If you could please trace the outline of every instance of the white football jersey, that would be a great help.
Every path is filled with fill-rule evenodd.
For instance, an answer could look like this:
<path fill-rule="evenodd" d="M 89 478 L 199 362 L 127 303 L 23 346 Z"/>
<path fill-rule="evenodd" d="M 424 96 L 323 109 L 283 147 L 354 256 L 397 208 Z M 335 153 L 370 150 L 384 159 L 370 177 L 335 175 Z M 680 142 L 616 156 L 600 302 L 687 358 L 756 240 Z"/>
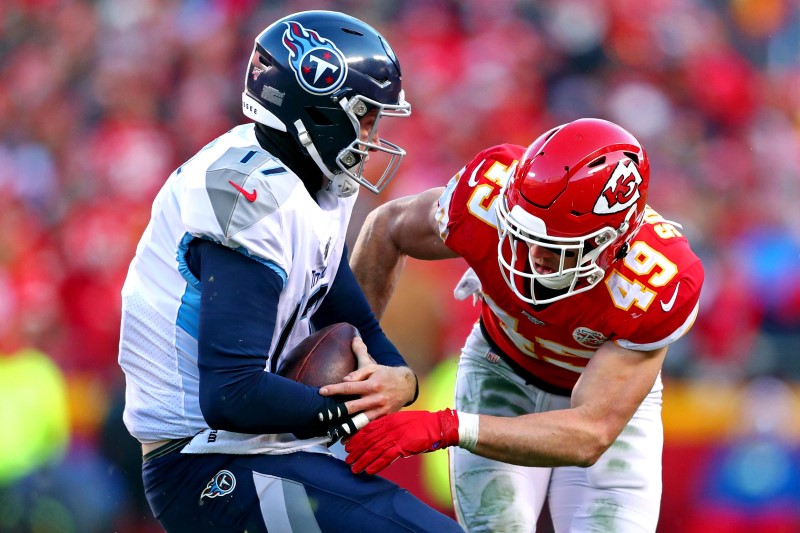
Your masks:
<path fill-rule="evenodd" d="M 143 443 L 196 436 L 183 453 L 285 453 L 296 450 L 325 451 L 324 438 L 300 441 L 290 434 L 270 435 L 240 434 L 209 429 L 199 408 L 197 351 L 200 283 L 189 270 L 184 257 L 191 239 L 205 237 L 270 266 L 284 281 L 269 357 L 273 356 L 279 341 L 283 344 L 279 358 L 310 333 L 309 320 L 326 289 L 334 280 L 344 248 L 347 227 L 357 195 L 342 199 L 327 191 L 319 191 L 316 203 L 297 176 L 257 143 L 253 124 L 236 127 L 213 141 L 171 175 L 154 201 L 150 221 L 139 243 L 122 291 L 123 306 L 119 362 L 126 375 L 126 405 L 123 419 L 130 433 Z"/>

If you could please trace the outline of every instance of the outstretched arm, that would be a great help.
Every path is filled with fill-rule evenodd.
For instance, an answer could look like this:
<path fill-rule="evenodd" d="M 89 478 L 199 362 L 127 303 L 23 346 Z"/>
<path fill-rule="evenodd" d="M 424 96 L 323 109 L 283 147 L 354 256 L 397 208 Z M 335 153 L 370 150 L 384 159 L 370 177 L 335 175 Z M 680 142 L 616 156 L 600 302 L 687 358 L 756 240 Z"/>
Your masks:
<path fill-rule="evenodd" d="M 617 438 L 651 389 L 660 371 L 667 348 L 649 352 L 627 350 L 609 341 L 596 352 L 573 390 L 572 404 L 569 409 L 507 417 L 467 414 L 449 410 L 432 413 L 424 411 L 405 411 L 390 415 L 368 425 L 348 441 L 346 448 L 349 454 L 347 460 L 354 472 L 376 473 L 398 458 L 458 445 L 486 458 L 527 466 L 589 466 L 595 463 Z"/>
<path fill-rule="evenodd" d="M 362 288 L 373 311 L 379 320 L 382 316 L 399 278 L 407 256 L 427 260 L 454 258 L 458 256 L 448 248 L 440 238 L 436 217 L 437 203 L 444 188 L 435 188 L 416 195 L 394 200 L 380 206 L 369 214 L 358 236 L 350 261 L 351 267 L 359 284 Z"/>
<path fill-rule="evenodd" d="M 650 352 L 634 351 L 620 347 L 608 340 L 593 356 L 573 390 L 570 409 L 519 416 L 514 418 L 480 416 L 480 429 L 475 453 L 504 462 L 534 466 L 562 466 L 566 465 L 591 466 L 612 445 L 652 388 L 659 373 L 668 347 Z"/>

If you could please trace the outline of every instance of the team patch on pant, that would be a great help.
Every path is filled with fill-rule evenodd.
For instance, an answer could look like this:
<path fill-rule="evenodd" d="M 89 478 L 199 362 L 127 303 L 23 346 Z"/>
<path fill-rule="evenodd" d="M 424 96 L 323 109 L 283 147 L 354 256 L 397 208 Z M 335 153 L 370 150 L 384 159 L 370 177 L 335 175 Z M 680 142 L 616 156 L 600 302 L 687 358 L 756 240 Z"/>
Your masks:
<path fill-rule="evenodd" d="M 201 499 L 205 497 L 213 498 L 226 495 L 232 492 L 236 486 L 236 480 L 234 475 L 228 470 L 220 470 L 207 485 L 201 494 Z"/>

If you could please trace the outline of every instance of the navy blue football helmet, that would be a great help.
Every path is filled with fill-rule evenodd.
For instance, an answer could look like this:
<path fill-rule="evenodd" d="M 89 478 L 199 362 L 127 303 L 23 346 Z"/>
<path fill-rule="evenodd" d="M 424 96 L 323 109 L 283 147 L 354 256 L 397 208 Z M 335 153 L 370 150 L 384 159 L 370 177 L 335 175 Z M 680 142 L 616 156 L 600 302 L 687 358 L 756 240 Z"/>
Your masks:
<path fill-rule="evenodd" d="M 378 123 L 383 116 L 405 117 L 410 115 L 410 105 L 405 101 L 399 63 L 388 42 L 370 25 L 342 13 L 326 11 L 306 11 L 287 16 L 273 23 L 257 36 L 245 79 L 245 89 L 242 96 L 244 114 L 257 122 L 292 135 L 314 161 L 329 180 L 327 188 L 342 198 L 354 194 L 361 185 L 375 193 L 380 192 L 394 175 L 405 153 L 402 148 L 376 136 Z M 363 173 L 367 155 L 371 150 L 389 154 L 384 172 L 373 183 Z M 359 119 L 372 111 L 377 111 L 377 116 L 367 139 L 359 139 L 361 127 Z"/>

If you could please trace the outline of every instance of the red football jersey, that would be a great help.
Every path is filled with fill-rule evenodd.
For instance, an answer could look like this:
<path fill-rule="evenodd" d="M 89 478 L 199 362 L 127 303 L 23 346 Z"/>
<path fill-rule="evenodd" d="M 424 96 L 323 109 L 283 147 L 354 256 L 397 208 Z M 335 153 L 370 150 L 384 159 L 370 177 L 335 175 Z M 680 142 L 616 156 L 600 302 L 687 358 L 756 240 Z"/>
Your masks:
<path fill-rule="evenodd" d="M 697 314 L 699 297 L 704 277 L 703 267 L 676 225 L 664 219 L 648 207 L 645 212 L 645 222 L 631 243 L 630 252 L 607 269 L 603 281 L 590 290 L 543 306 L 533 306 L 519 300 L 505 282 L 498 263 L 498 233 L 494 202 L 526 148 L 515 145 L 501 145 L 482 151 L 451 180 L 439 201 L 438 219 L 442 238 L 447 246 L 464 258 L 481 281 L 481 318 L 494 343 L 509 357 L 534 376 L 558 388 L 570 390 L 596 350 L 609 339 L 629 349 L 654 350 L 674 342 L 690 329 Z"/>

